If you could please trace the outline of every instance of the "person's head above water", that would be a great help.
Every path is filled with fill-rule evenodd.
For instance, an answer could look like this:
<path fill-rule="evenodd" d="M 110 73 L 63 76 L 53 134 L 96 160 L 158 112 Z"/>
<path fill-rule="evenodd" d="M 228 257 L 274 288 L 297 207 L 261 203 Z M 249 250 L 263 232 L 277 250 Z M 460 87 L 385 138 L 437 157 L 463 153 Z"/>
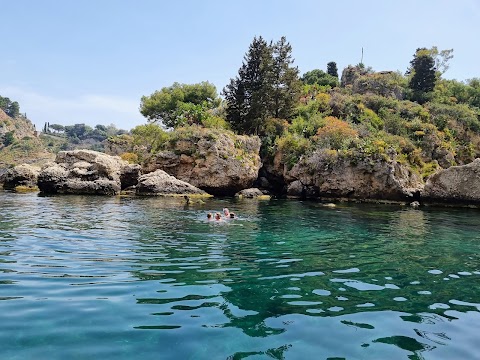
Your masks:
<path fill-rule="evenodd" d="M 215 220 L 221 220 L 221 217 L 220 213 L 216 213 L 215 216 Z"/>
<path fill-rule="evenodd" d="M 229 217 L 230 216 L 230 212 L 229 212 L 228 208 L 223 208 L 223 212 L 226 217 Z"/>
<path fill-rule="evenodd" d="M 235 213 L 231 212 L 229 215 L 229 217 L 233 219 L 234 217 L 235 219 Z"/>
<path fill-rule="evenodd" d="M 212 213 L 208 213 L 207 215 L 207 219 L 210 220 L 211 220 L 213 216 Z"/>

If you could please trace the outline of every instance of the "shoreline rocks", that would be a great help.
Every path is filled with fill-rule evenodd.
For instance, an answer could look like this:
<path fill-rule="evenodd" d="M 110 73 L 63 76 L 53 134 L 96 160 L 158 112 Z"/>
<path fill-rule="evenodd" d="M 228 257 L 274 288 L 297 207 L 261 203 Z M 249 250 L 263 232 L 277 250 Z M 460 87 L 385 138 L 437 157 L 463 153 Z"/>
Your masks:
<path fill-rule="evenodd" d="M 358 161 L 354 163 L 348 159 L 336 157 L 332 159 L 324 151 L 317 151 L 309 156 L 301 159 L 290 171 L 286 172 L 287 196 L 301 198 L 343 198 L 360 200 L 365 199 L 375 200 L 410 201 L 418 200 L 420 192 L 423 188 L 423 182 L 420 176 L 412 171 L 407 167 L 395 161 L 388 161 L 381 159 L 375 160 L 371 159 Z"/>
<path fill-rule="evenodd" d="M 304 157 L 289 170 L 277 155 L 275 164 L 266 164 L 282 182 L 285 190 L 280 193 L 290 198 L 313 199 L 324 201 L 341 201 L 384 203 L 401 203 L 416 208 L 421 205 L 466 206 L 480 206 L 480 159 L 476 159 L 470 164 L 443 169 L 432 175 L 424 183 L 420 177 L 408 167 L 395 161 L 369 158 L 354 161 L 325 151 L 317 151 Z M 47 194 L 73 194 L 118 195 L 122 190 L 129 189 L 131 194 L 142 195 L 176 196 L 181 195 L 204 197 L 212 196 L 205 189 L 208 180 L 217 195 L 230 195 L 234 188 L 231 183 L 234 169 L 238 172 L 237 179 L 241 176 L 244 169 L 238 165 L 227 165 L 217 156 L 210 155 L 210 147 L 203 158 L 196 158 L 191 154 L 177 155 L 173 152 L 162 152 L 157 159 L 171 157 L 163 166 L 170 165 L 186 177 L 195 175 L 196 182 L 201 182 L 204 188 L 178 178 L 163 170 L 158 170 L 142 175 L 140 164 L 130 164 L 116 156 L 112 156 L 89 150 L 62 151 L 58 153 L 54 163 L 48 163 L 41 169 L 25 164 L 1 172 L 4 190 L 36 190 L 37 185 L 41 192 Z M 235 197 L 263 199 L 269 197 L 264 191 L 256 188 L 244 187 L 235 193 Z M 265 173 L 257 170 L 255 182 L 263 189 L 262 183 L 270 185 Z M 226 185 L 215 180 L 224 165 L 230 168 L 222 179 Z M 243 187 L 248 181 L 238 183 L 235 187 Z M 212 165 L 211 177 L 207 177 L 210 168 L 207 163 Z M 219 146 L 213 139 L 209 146 Z M 206 144 L 199 148 L 206 152 Z M 186 149 L 193 144 L 183 144 Z M 250 175 L 244 179 L 254 178 Z M 258 159 L 257 168 L 261 165 Z M 203 167 L 198 166 L 203 161 Z"/>
<path fill-rule="evenodd" d="M 242 190 L 235 194 L 235 197 L 241 199 L 252 199 L 267 200 L 271 198 L 271 196 L 267 194 L 265 194 L 260 190 L 257 188 L 248 188 L 250 189 L 246 189 Z"/>
<path fill-rule="evenodd" d="M 140 174 L 140 166 L 131 164 L 117 157 L 90 150 L 74 150 L 72 151 L 61 151 L 57 155 L 54 163 L 49 163 L 43 167 L 38 177 L 38 187 L 42 193 L 51 194 L 85 194 L 108 195 L 115 195 L 119 194 L 121 189 L 129 186 L 136 185 L 136 180 Z"/>
<path fill-rule="evenodd" d="M 210 197 L 210 195 L 204 191 L 188 183 L 180 180 L 168 174 L 162 170 L 156 170 L 156 171 L 140 176 L 136 190 L 137 195 L 173 196 L 178 195 L 193 195 L 205 197 Z"/>
<path fill-rule="evenodd" d="M 37 183 L 38 177 L 40 172 L 40 168 L 36 167 L 27 164 L 23 164 L 7 170 L 3 177 L 3 188 L 7 190 L 15 190 L 20 189 L 23 191 L 33 191 L 38 190 Z"/>
<path fill-rule="evenodd" d="M 471 205 L 480 205 L 480 159 L 478 158 L 468 164 L 460 166 L 455 166 L 439 171 L 428 178 L 421 194 L 422 200 L 433 203 Z"/>

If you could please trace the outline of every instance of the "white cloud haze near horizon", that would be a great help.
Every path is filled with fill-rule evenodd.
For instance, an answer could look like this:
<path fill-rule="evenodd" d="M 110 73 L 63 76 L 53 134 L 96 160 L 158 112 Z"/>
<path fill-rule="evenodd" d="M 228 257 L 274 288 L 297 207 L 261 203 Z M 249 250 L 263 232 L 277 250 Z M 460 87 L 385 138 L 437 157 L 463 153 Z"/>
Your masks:
<path fill-rule="evenodd" d="M 0 94 L 6 94 L 5 97 L 9 97 L 12 101 L 18 101 L 20 105 L 20 109 L 21 113 L 26 113 L 28 118 L 34 123 L 39 130 L 43 128 L 45 122 L 52 124 L 71 125 L 83 123 L 92 127 L 98 124 L 107 125 L 113 124 L 120 129 L 129 130 L 138 125 L 148 122 L 140 113 L 138 109 L 141 101 L 121 97 L 99 94 L 93 94 L 74 97 L 57 97 L 42 95 L 30 90 L 25 90 L 18 87 L 0 87 Z"/>

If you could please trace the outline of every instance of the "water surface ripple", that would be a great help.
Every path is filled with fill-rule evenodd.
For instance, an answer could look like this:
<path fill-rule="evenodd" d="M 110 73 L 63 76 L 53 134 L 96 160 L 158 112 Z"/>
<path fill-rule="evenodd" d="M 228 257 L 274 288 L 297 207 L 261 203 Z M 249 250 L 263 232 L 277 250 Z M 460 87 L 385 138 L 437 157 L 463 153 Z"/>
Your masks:
<path fill-rule="evenodd" d="M 15 359 L 259 359 L 480 359 L 480 224 L 478 210 L 425 208 L 418 210 L 394 206 L 348 205 L 326 208 L 317 203 L 280 200 L 265 202 L 212 199 L 201 205 L 185 206 L 180 200 L 159 198 L 45 197 L 0 192 L 0 359 Z M 221 210 L 227 205 L 241 216 L 237 219 L 220 223 L 205 222 L 206 213 Z"/>

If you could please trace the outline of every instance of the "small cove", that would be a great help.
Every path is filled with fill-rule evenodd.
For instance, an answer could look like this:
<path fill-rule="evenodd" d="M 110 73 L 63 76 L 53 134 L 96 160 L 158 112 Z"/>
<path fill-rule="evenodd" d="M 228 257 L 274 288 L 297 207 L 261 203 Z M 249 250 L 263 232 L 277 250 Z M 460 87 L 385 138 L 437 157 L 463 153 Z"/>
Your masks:
<path fill-rule="evenodd" d="M 318 203 L 285 200 L 253 201 L 226 199 L 208 199 L 205 204 L 184 205 L 181 199 L 65 196 L 41 197 L 36 194 L 15 194 L 0 191 L 0 358 L 5 359 L 83 359 L 88 358 L 123 359 L 304 359 L 311 358 L 380 359 L 475 359 L 479 357 L 478 332 L 480 317 L 480 231 L 479 211 L 474 209 L 411 208 L 398 206 L 341 204 L 334 208 L 327 208 Z M 219 211 L 226 206 L 240 215 L 238 219 L 221 223 L 205 221 L 207 212 Z"/>

